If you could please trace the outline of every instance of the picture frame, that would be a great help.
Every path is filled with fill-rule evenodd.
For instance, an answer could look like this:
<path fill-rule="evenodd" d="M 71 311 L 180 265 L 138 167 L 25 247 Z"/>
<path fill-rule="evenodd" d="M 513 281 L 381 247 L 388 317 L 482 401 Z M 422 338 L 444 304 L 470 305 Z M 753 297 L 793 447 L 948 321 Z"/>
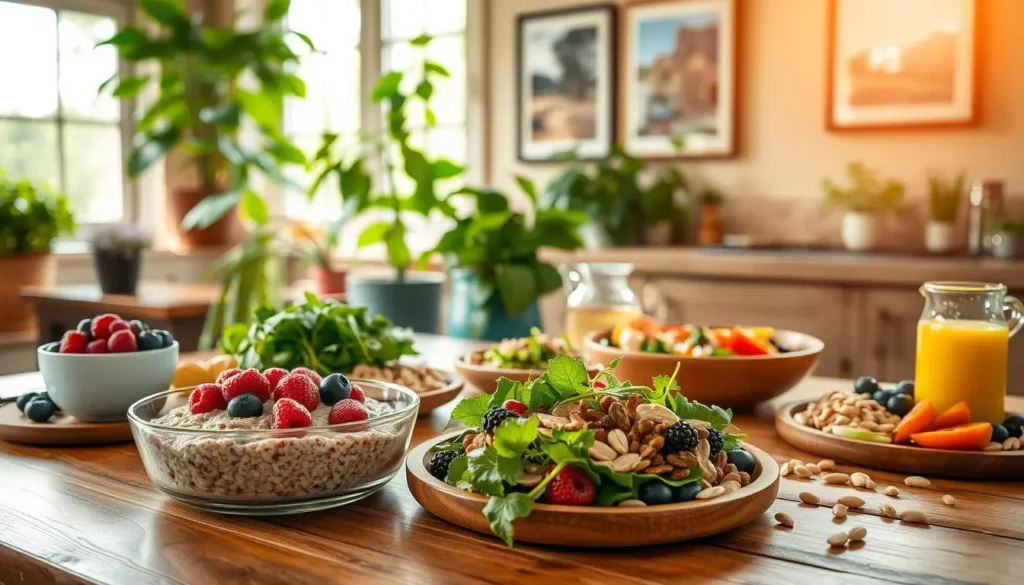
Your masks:
<path fill-rule="evenodd" d="M 620 104 L 619 136 L 626 151 L 642 159 L 699 158 L 733 157 L 737 152 L 737 0 L 636 0 L 622 6 L 620 17 Z"/>
<path fill-rule="evenodd" d="M 616 63 L 617 8 L 613 2 L 522 14 L 517 17 L 517 158 L 524 162 L 552 162 L 563 160 L 569 152 L 577 160 L 600 160 L 610 155 L 615 141 Z"/>
<path fill-rule="evenodd" d="M 978 35 L 978 4 L 976 0 L 902 0 L 896 3 L 884 0 L 829 0 L 828 12 L 826 129 L 832 131 L 941 128 L 976 125 L 979 98 Z"/>

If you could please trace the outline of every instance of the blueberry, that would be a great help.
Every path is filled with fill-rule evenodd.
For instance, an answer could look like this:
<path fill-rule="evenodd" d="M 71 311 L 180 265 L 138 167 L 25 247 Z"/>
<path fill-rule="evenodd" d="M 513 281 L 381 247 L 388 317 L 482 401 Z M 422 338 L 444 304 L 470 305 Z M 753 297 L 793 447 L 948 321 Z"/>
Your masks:
<path fill-rule="evenodd" d="M 262 416 L 264 412 L 263 404 L 259 397 L 254 394 L 247 393 L 239 395 L 230 400 L 227 406 L 227 412 L 229 416 L 239 418 L 250 418 Z"/>
<path fill-rule="evenodd" d="M 857 379 L 855 383 L 855 391 L 859 394 L 872 394 L 876 392 L 880 389 L 877 381 L 875 378 L 868 376 L 864 376 Z"/>
<path fill-rule="evenodd" d="M 133 332 L 137 335 L 144 331 L 148 331 L 149 327 L 144 323 L 140 320 L 136 319 L 130 321 L 129 324 Z"/>
<path fill-rule="evenodd" d="M 889 399 L 885 404 L 886 409 L 892 414 L 902 417 L 909 413 L 914 406 L 914 400 L 912 396 L 907 394 L 897 394 L 889 398 Z"/>
<path fill-rule="evenodd" d="M 1019 427 L 1024 427 L 1024 416 L 1018 414 L 1014 414 L 1007 417 L 1003 422 L 1004 425 L 1015 425 Z"/>
<path fill-rule="evenodd" d="M 26 404 L 25 411 L 26 416 L 35 422 L 46 422 L 52 417 L 56 410 L 54 403 L 47 399 L 37 397 Z"/>
<path fill-rule="evenodd" d="M 54 353 L 59 353 L 60 342 L 51 342 L 43 345 L 41 349 L 45 352 Z"/>
<path fill-rule="evenodd" d="M 638 492 L 639 499 L 648 505 L 662 505 L 671 503 L 673 498 L 672 489 L 666 484 L 658 480 L 653 480 L 645 483 L 640 486 Z"/>
<path fill-rule="evenodd" d="M 1009 436 L 1014 437 L 1020 439 L 1024 433 L 1021 426 L 1014 424 L 1006 424 L 1002 426 L 1004 426 Z"/>
<path fill-rule="evenodd" d="M 91 342 L 92 338 L 91 331 L 92 319 L 83 319 L 77 324 L 76 330 L 85 333 L 87 337 Z"/>
<path fill-rule="evenodd" d="M 164 347 L 163 340 L 160 335 L 152 331 L 144 330 L 137 335 L 137 346 L 139 351 L 146 351 L 160 349 Z"/>
<path fill-rule="evenodd" d="M 992 434 L 991 441 L 1001 443 L 1007 439 L 1010 435 L 1009 430 L 1006 426 L 999 424 L 992 424 L 993 430 Z"/>
<path fill-rule="evenodd" d="M 340 401 L 349 397 L 351 390 L 351 385 L 348 379 L 343 374 L 337 373 L 332 373 L 322 379 L 319 388 L 319 392 L 321 400 L 324 404 L 333 405 Z"/>
<path fill-rule="evenodd" d="M 892 390 L 879 390 L 873 393 L 872 397 L 876 402 L 884 407 L 888 402 L 888 400 L 896 393 Z"/>
<path fill-rule="evenodd" d="M 913 396 L 915 391 L 915 384 L 913 380 L 904 380 L 899 382 L 896 388 L 896 393 L 908 395 Z"/>
<path fill-rule="evenodd" d="M 702 489 L 699 483 L 695 482 L 691 482 L 681 486 L 672 488 L 673 502 L 686 502 L 694 500 L 696 496 Z"/>
<path fill-rule="evenodd" d="M 749 474 L 753 474 L 755 466 L 755 459 L 751 454 L 742 449 L 734 449 L 727 452 L 728 463 L 735 465 L 738 471 L 745 472 Z"/>
<path fill-rule="evenodd" d="M 26 405 L 32 400 L 39 396 L 39 392 L 29 392 L 19 396 L 16 401 L 17 408 L 24 413 Z"/>
<path fill-rule="evenodd" d="M 165 348 L 173 345 L 174 339 L 170 332 L 163 330 L 152 330 L 152 332 L 160 337 L 162 342 L 161 347 Z"/>

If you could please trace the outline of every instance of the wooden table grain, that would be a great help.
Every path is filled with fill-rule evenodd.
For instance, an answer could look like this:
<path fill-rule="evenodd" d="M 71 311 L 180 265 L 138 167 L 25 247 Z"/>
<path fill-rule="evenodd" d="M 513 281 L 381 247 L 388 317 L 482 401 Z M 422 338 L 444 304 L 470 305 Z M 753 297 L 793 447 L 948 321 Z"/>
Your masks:
<path fill-rule="evenodd" d="M 133 445 L 60 449 L 27 447 L 0 442 L 0 584 L 93 583 L 128 584 L 266 583 L 288 585 L 336 583 L 719 583 L 748 584 L 847 583 L 1017 583 L 1024 570 L 1024 526 L 1024 482 L 981 483 L 934 479 L 931 490 L 907 489 L 900 474 L 868 470 L 879 485 L 878 493 L 858 492 L 868 503 L 863 513 L 852 513 L 843 521 L 833 518 L 829 509 L 799 504 L 798 493 L 808 490 L 832 499 L 845 488 L 824 487 L 820 482 L 783 478 L 779 496 L 769 512 L 745 527 L 699 541 L 644 548 L 592 551 L 520 545 L 508 550 L 501 542 L 450 525 L 424 511 L 409 494 L 403 472 L 377 494 L 347 507 L 302 515 L 261 518 L 222 516 L 199 511 L 169 499 L 150 484 Z M 735 417 L 752 442 L 781 460 L 818 460 L 783 443 L 773 431 L 771 404 Z M 453 355 L 469 348 L 466 342 L 423 336 L 418 343 L 430 365 L 445 367 Z M 884 500 L 901 509 L 916 508 L 931 515 L 932 526 L 909 525 L 883 518 L 875 510 Z M 438 433 L 447 421 L 451 404 L 419 420 L 412 440 L 416 444 Z M 865 543 L 839 550 L 829 549 L 825 540 L 831 533 L 863 525 L 868 531 Z M 809 379 L 779 401 L 814 395 L 849 384 L 842 380 Z M 795 519 L 794 529 L 778 528 L 771 517 L 781 510 Z M 883 486 L 898 485 L 902 494 L 895 500 L 881 494 Z M 955 508 L 940 503 L 944 493 L 958 499 Z M 1024 411 L 1024 399 L 1012 398 L 1011 408 Z"/>

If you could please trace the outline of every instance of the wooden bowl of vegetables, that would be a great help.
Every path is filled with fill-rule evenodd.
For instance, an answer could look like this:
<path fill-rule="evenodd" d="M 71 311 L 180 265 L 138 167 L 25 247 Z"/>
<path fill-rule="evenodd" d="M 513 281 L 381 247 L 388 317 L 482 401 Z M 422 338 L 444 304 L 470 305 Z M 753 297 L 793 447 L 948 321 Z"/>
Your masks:
<path fill-rule="evenodd" d="M 507 378 L 513 381 L 524 383 L 537 378 L 547 369 L 548 361 L 557 355 L 566 354 L 577 355 L 564 338 L 550 336 L 535 329 L 530 337 L 507 339 L 485 350 L 476 351 L 456 358 L 453 364 L 455 370 L 468 384 L 485 393 L 493 393 L 500 378 Z M 587 364 L 588 373 L 592 378 L 601 368 L 595 364 Z"/>
<path fill-rule="evenodd" d="M 800 332 L 762 327 L 678 325 L 663 326 L 644 320 L 629 327 L 592 332 L 584 340 L 584 353 L 591 362 L 610 363 L 617 358 L 622 358 L 613 373 L 621 380 L 649 380 L 658 375 L 671 376 L 678 363 L 679 369 L 676 378 L 684 395 L 699 402 L 735 408 L 748 407 L 780 395 L 794 386 L 813 371 L 825 344 L 815 337 Z"/>

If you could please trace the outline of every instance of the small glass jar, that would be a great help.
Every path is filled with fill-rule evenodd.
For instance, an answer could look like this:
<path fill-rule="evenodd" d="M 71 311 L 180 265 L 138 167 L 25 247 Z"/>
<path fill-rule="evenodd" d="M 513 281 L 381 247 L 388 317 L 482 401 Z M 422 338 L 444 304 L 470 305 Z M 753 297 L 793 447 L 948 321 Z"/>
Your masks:
<path fill-rule="evenodd" d="M 597 330 L 608 330 L 618 326 L 627 325 L 642 314 L 642 307 L 639 299 L 629 286 L 628 278 L 632 273 L 633 265 L 629 263 L 582 263 L 560 267 L 567 296 L 567 305 L 565 331 L 574 347 L 581 348 L 586 335 Z"/>

